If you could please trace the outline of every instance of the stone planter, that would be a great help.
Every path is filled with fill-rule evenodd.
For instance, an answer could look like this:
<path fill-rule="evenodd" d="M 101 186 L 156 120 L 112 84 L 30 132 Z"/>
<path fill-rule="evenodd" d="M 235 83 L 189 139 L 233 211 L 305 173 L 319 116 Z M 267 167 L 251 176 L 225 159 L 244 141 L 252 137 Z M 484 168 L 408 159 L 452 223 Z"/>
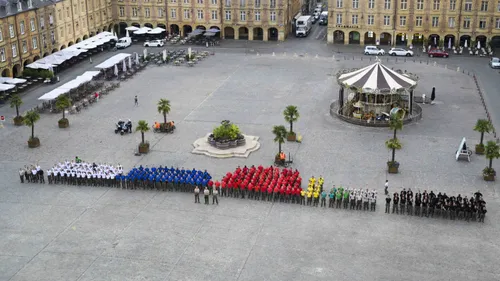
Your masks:
<path fill-rule="evenodd" d="M 287 141 L 294 142 L 296 141 L 296 134 L 294 133 L 289 133 L 287 136 Z"/>
<path fill-rule="evenodd" d="M 485 150 L 485 149 L 484 145 L 477 144 L 475 147 L 475 153 L 479 155 L 483 155 Z"/>
<path fill-rule="evenodd" d="M 59 129 L 60 128 L 65 128 L 69 127 L 69 120 L 66 118 L 62 118 L 64 119 L 60 119 L 58 122 Z"/>
<path fill-rule="evenodd" d="M 28 147 L 31 148 L 35 148 L 40 146 L 40 140 L 36 137 L 34 138 L 30 138 L 28 141 Z"/>
<path fill-rule="evenodd" d="M 229 147 L 237 147 L 238 145 L 237 140 L 233 140 L 235 141 L 229 141 Z"/>
<path fill-rule="evenodd" d="M 237 142 L 237 146 L 242 146 L 246 144 L 246 142 L 245 138 L 241 138 L 243 139 L 238 139 Z"/>
<path fill-rule="evenodd" d="M 397 174 L 399 171 L 399 163 L 397 162 L 387 162 L 388 168 L 388 173 L 393 174 Z"/>
<path fill-rule="evenodd" d="M 489 182 L 495 181 L 495 176 L 493 175 L 483 175 L 483 179 L 486 181 L 491 181 Z"/>
<path fill-rule="evenodd" d="M 220 149 L 225 149 L 229 148 L 229 142 L 216 142 L 216 147 Z"/>
<path fill-rule="evenodd" d="M 139 145 L 139 153 L 143 154 L 147 154 L 149 151 L 149 143 L 142 143 L 140 144 Z"/>
<path fill-rule="evenodd" d="M 16 126 L 20 126 L 24 125 L 23 120 L 24 122 L 24 118 L 21 116 L 18 116 L 14 117 L 14 125 Z"/>

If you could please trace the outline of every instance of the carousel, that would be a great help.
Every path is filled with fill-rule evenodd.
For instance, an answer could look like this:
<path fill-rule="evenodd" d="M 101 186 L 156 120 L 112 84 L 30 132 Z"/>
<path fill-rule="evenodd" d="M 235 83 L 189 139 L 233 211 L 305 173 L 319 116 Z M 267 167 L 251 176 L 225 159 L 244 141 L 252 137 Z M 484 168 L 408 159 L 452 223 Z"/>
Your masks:
<path fill-rule="evenodd" d="M 411 117 L 414 112 L 413 96 L 414 90 L 417 85 L 418 78 L 410 73 L 403 73 L 400 71 L 395 71 L 385 66 L 378 60 L 373 64 L 360 69 L 342 70 L 337 75 L 337 80 L 340 86 L 337 113 L 344 117 L 371 122 L 381 121 L 386 122 L 392 114 L 396 114 L 403 119 L 407 119 Z"/>

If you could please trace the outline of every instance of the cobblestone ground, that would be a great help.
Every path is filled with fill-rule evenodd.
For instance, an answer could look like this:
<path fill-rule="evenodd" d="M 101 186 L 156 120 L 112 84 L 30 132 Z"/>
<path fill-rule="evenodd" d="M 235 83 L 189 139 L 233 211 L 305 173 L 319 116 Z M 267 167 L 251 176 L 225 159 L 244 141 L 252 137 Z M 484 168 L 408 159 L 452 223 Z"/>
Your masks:
<path fill-rule="evenodd" d="M 329 104 L 337 98 L 338 88 L 334 75 L 339 69 L 366 66 L 368 61 L 334 61 L 326 59 L 218 54 L 193 68 L 183 67 L 151 67 L 80 114 L 69 116 L 71 127 L 65 131 L 57 128 L 58 116 L 43 115 L 35 129 L 42 143 L 40 149 L 27 149 L 30 128 L 7 126 L 1 130 L 0 214 L 0 280 L 44 280 L 57 281 L 80 280 L 425 280 L 498 280 L 499 227 L 495 223 L 499 210 L 497 184 L 486 184 L 479 175 L 487 162 L 485 158 L 473 155 L 471 163 L 455 161 L 454 154 L 462 137 L 466 137 L 471 148 L 480 138 L 472 129 L 476 120 L 485 116 L 471 77 L 442 68 L 410 62 L 397 64 L 390 62 L 388 66 L 413 72 L 421 78 L 416 94 L 429 93 L 434 85 L 437 90 L 437 105 L 423 105 L 423 118 L 419 123 L 408 125 L 398 134 L 404 146 L 395 156 L 401 164 L 399 175 L 387 175 L 385 163 L 390 155 L 383 142 L 391 136 L 389 129 L 363 128 L 341 122 L 329 115 Z M 390 181 L 390 191 L 399 191 L 402 187 L 468 195 L 480 189 L 488 203 L 488 212 L 485 224 L 391 215 L 385 215 L 381 198 L 376 213 L 346 211 L 222 198 L 219 206 L 194 205 L 190 194 L 80 187 L 18 184 L 17 168 L 38 161 L 44 169 L 58 161 L 78 156 L 86 161 L 120 163 L 127 169 L 137 165 L 170 165 L 189 168 L 207 169 L 216 179 L 239 165 L 270 165 L 277 150 L 271 131 L 273 125 L 285 124 L 281 112 L 289 104 L 298 105 L 302 117 L 294 127 L 305 137 L 302 144 L 284 144 L 304 178 L 324 175 L 327 188 L 334 184 L 358 188 L 376 188 L 382 195 L 385 178 Z M 247 159 L 216 159 L 191 154 L 192 142 L 209 131 L 223 119 L 228 119 L 239 125 L 244 133 L 261 137 L 261 148 Z M 171 99 L 172 111 L 168 118 L 176 121 L 177 129 L 173 135 L 146 134 L 152 149 L 150 154 L 141 157 L 133 156 L 141 133 L 122 136 L 113 134 L 114 124 L 118 119 L 147 120 L 150 124 L 162 118 L 156 111 L 156 102 L 161 98 Z M 134 106 L 134 95 L 139 97 L 139 107 Z M 500 171 L 498 161 L 493 165 Z"/>

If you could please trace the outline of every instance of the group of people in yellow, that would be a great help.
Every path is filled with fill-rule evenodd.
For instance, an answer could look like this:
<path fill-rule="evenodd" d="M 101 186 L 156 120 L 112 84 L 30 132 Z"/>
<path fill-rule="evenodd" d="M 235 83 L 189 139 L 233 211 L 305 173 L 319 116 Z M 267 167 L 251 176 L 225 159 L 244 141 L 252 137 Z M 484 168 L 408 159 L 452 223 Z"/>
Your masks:
<path fill-rule="evenodd" d="M 302 190 L 301 192 L 301 196 L 303 199 L 307 196 L 307 203 L 303 202 L 304 204 L 316 206 L 319 204 L 320 193 L 321 194 L 323 190 L 324 179 L 320 174 L 320 176 L 317 180 L 313 175 L 309 180 L 307 190 Z"/>

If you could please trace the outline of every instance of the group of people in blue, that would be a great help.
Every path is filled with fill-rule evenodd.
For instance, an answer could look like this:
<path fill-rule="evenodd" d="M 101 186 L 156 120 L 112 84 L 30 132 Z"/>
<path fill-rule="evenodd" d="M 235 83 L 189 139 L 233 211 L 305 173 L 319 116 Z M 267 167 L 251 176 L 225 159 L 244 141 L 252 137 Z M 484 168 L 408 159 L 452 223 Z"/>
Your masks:
<path fill-rule="evenodd" d="M 183 167 L 181 169 L 172 167 L 161 167 L 163 166 L 149 168 L 148 166 L 144 167 L 142 165 L 138 167 L 135 167 L 126 174 L 120 175 L 117 176 L 120 183 L 120 188 L 131 189 L 135 189 L 139 188 L 176 191 L 191 192 L 195 186 L 207 186 L 211 182 L 212 176 L 205 170 L 203 171 L 194 169 L 190 170 Z"/>

